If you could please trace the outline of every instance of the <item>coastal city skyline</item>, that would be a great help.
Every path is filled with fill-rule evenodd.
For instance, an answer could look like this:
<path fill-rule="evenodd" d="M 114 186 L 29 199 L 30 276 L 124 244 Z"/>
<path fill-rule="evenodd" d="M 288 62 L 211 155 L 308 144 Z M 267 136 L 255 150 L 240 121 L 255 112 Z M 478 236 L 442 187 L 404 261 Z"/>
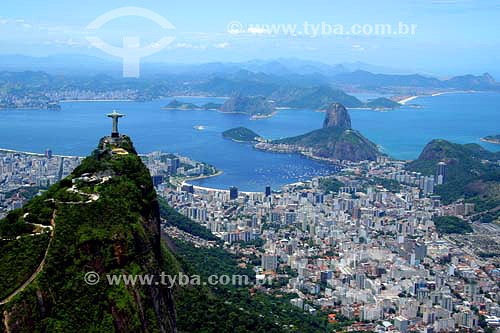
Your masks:
<path fill-rule="evenodd" d="M 500 66 L 496 58 L 500 48 L 495 23 L 500 17 L 500 3 L 483 0 L 363 0 L 351 2 L 203 1 L 114 0 L 74 3 L 57 0 L 47 2 L 5 0 L 0 6 L 0 269 L 0 332 L 233 332 L 500 333 Z"/>

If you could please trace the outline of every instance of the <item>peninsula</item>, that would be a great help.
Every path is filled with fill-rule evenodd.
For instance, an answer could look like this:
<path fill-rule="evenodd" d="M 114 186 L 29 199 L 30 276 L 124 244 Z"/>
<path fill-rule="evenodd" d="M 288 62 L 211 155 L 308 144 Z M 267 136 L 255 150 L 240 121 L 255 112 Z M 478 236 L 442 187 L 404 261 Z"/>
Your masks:
<path fill-rule="evenodd" d="M 299 153 L 312 158 L 324 160 L 347 160 L 351 161 L 374 160 L 382 154 L 374 143 L 367 139 L 359 132 L 351 128 L 351 120 L 348 112 L 342 104 L 338 103 L 333 103 L 328 107 L 322 128 L 299 136 L 255 144 L 255 148 L 268 151 L 288 153 Z"/>

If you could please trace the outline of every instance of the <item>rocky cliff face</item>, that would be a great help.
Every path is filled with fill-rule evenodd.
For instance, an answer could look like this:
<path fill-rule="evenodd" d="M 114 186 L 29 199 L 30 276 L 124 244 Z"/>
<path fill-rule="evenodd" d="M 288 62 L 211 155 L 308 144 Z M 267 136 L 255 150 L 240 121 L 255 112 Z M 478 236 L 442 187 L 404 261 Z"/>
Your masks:
<path fill-rule="evenodd" d="M 136 153 L 129 138 L 124 136 L 117 140 L 104 139 L 92 156 L 87 158 L 70 176 L 52 187 L 47 192 L 31 201 L 19 211 L 14 212 L 9 222 L 21 225 L 37 225 L 42 231 L 40 235 L 27 228 L 20 228 L 18 241 L 23 242 L 41 237 L 49 237 L 48 246 L 41 251 L 42 256 L 29 271 L 29 278 L 7 290 L 0 290 L 7 297 L 0 299 L 0 328 L 10 332 L 31 331 L 61 331 L 176 332 L 176 317 L 172 292 L 169 288 L 156 282 L 162 271 L 172 275 L 177 273 L 166 257 L 168 250 L 161 245 L 159 206 L 149 172 Z M 155 282 L 128 284 L 122 282 L 110 284 L 108 276 L 155 276 Z M 88 272 L 94 272 L 100 276 L 100 281 L 94 285 L 87 283 L 85 277 Z M 16 262 L 10 254 L 11 266 L 12 274 L 23 268 L 24 262 Z"/>
<path fill-rule="evenodd" d="M 323 128 L 335 128 L 345 130 L 351 129 L 351 120 L 348 112 L 342 104 L 338 103 L 335 103 L 330 105 L 326 112 L 326 116 L 323 124 Z"/>

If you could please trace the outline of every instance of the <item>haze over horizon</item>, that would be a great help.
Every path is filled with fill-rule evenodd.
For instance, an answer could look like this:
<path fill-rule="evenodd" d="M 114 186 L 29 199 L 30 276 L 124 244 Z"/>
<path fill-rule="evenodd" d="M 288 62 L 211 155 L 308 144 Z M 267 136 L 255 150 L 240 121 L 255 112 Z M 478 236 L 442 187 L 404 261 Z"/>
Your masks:
<path fill-rule="evenodd" d="M 500 9 L 500 4 L 484 1 L 448 0 L 405 1 L 396 3 L 386 0 L 378 1 L 376 5 L 377 16 L 373 15 L 375 5 L 366 0 L 353 3 L 333 3 L 322 0 L 313 3 L 299 3 L 289 6 L 257 0 L 250 4 L 224 1 L 204 2 L 162 3 L 150 0 L 142 2 L 140 6 L 161 15 L 174 25 L 175 29 L 164 30 L 155 23 L 144 18 L 128 16 L 115 19 L 107 23 L 91 35 L 100 37 L 110 44 L 120 47 L 124 36 L 140 36 L 142 46 L 157 42 L 163 35 L 177 38 L 172 43 L 158 53 L 143 59 L 143 63 L 177 63 L 244 62 L 255 59 L 267 60 L 282 58 L 295 58 L 322 62 L 328 64 L 363 62 L 406 73 L 415 72 L 438 76 L 458 75 L 467 73 L 478 74 L 488 72 L 498 78 L 500 71 L 495 56 L 500 49 L 493 25 Z M 135 4 L 131 1 L 108 1 L 104 3 L 92 0 L 83 5 L 77 5 L 57 0 L 44 4 L 29 0 L 20 7 L 18 2 L 6 1 L 0 19 L 1 42 L 0 55 L 23 55 L 37 57 L 60 55 L 91 56 L 120 63 L 120 58 L 111 57 L 93 46 L 85 39 L 90 33 L 85 27 L 95 19 L 113 9 Z M 416 25 L 415 34 L 403 35 L 346 35 L 316 35 L 275 33 L 270 35 L 253 29 L 248 25 L 296 25 L 300 31 L 305 23 L 316 25 L 327 24 L 344 26 L 386 24 L 397 27 L 400 22 Z M 231 34 L 227 24 L 233 21 L 241 23 L 243 33 Z"/>

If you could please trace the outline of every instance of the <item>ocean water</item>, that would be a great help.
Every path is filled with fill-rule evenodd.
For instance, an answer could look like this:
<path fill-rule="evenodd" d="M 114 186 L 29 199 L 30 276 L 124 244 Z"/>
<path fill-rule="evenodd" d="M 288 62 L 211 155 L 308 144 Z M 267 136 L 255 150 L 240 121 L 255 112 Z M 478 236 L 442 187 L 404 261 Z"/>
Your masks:
<path fill-rule="evenodd" d="M 146 153 L 157 150 L 179 153 L 197 160 L 209 163 L 224 171 L 221 176 L 195 181 L 197 185 L 219 188 L 227 188 L 234 185 L 244 191 L 262 191 L 267 184 L 276 188 L 285 184 L 335 172 L 335 166 L 310 160 L 297 155 L 268 153 L 255 150 L 248 144 L 236 143 L 222 138 L 221 131 L 238 126 L 245 126 L 266 137 L 275 139 L 304 133 L 321 127 L 325 114 L 308 110 L 282 110 L 275 117 L 259 120 L 250 120 L 247 116 L 238 114 L 223 114 L 215 111 L 171 110 L 161 110 L 171 99 L 167 98 L 148 102 L 63 102 L 61 111 L 39 110 L 0 110 L 0 147 L 23 151 L 42 152 L 49 147 L 55 154 L 87 156 L 94 148 L 101 136 L 108 135 L 111 129 L 111 120 L 104 115 L 115 109 L 127 115 L 119 123 L 120 132 L 130 135 L 139 153 Z M 415 159 L 427 142 L 434 138 L 443 138 L 459 143 L 480 142 L 479 137 L 500 133 L 500 94 L 492 93 L 472 94 L 450 94 L 432 97 L 417 98 L 412 102 L 424 106 L 419 109 L 404 107 L 398 110 L 383 112 L 364 110 L 350 110 L 353 127 L 378 144 L 391 156 L 401 159 Z M 182 101 L 203 104 L 209 102 L 224 102 L 218 98 L 176 98 Z M 500 150 L 500 145 L 480 143 L 490 150 Z M 197 125 L 205 126 L 204 130 L 193 129 Z"/>
<path fill-rule="evenodd" d="M 500 93 L 455 93 L 436 96 L 420 97 L 413 100 L 409 103 L 421 105 L 422 108 L 403 107 L 398 110 L 386 112 L 380 112 L 369 110 L 350 110 L 353 126 L 374 142 L 382 146 L 384 152 L 398 159 L 415 159 L 430 140 L 439 138 L 448 140 L 457 143 L 477 143 L 492 151 L 500 151 L 500 145 L 480 142 L 480 138 L 489 135 L 500 134 Z"/>

